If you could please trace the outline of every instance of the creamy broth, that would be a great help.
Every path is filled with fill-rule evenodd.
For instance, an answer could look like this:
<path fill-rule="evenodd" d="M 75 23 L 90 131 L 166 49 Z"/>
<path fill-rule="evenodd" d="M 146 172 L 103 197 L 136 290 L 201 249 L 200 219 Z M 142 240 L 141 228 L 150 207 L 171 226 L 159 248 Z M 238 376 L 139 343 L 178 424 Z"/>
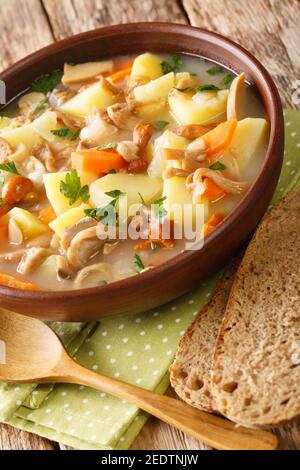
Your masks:
<path fill-rule="evenodd" d="M 246 83 L 242 75 L 237 77 L 227 70 L 205 59 L 183 55 L 159 55 L 146 53 L 139 56 L 117 58 L 112 60 L 78 65 L 65 65 L 64 72 L 55 71 L 50 75 L 37 79 L 29 90 L 1 111 L 0 126 L 0 284 L 28 290 L 67 290 L 98 286 L 128 277 L 158 266 L 186 249 L 186 239 L 173 236 L 181 223 L 175 214 L 174 206 L 190 205 L 193 216 L 192 226 L 204 239 L 236 206 L 258 174 L 264 158 L 268 136 L 268 128 L 263 107 L 254 89 Z M 104 241 L 98 236 L 113 224 L 106 211 L 110 211 L 118 228 L 122 219 L 138 228 L 144 236 L 136 240 L 111 237 Z M 122 215 L 122 204 L 125 199 L 128 203 L 138 205 L 139 213 Z M 196 223 L 196 215 L 199 206 L 204 207 L 204 219 L 200 228 Z M 171 228 L 167 236 L 163 231 L 165 227 Z"/>

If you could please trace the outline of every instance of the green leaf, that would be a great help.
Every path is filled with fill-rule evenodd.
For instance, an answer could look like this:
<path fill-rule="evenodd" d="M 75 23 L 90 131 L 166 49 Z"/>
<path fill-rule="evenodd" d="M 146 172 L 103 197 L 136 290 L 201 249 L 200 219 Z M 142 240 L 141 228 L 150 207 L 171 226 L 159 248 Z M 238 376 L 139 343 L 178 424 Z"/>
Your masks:
<path fill-rule="evenodd" d="M 144 199 L 140 192 L 138 193 L 141 200 L 143 206 L 146 206 L 145 200 Z"/>
<path fill-rule="evenodd" d="M 209 169 L 216 170 L 221 170 L 221 171 L 226 169 L 227 167 L 222 163 L 218 161 L 214 162 L 211 166 L 210 164 Z"/>
<path fill-rule="evenodd" d="M 5 178 L 4 175 L 0 175 L 0 188 L 2 188 L 3 187 L 5 182 Z"/>
<path fill-rule="evenodd" d="M 134 262 L 135 270 L 138 274 L 139 273 L 145 269 L 143 262 L 138 254 L 135 254 L 134 257 Z"/>
<path fill-rule="evenodd" d="M 32 90 L 36 92 L 40 92 L 46 94 L 51 91 L 58 85 L 62 78 L 63 74 L 64 73 L 60 70 L 55 70 L 49 74 L 45 75 L 42 76 L 33 81 L 32 86 Z"/>
<path fill-rule="evenodd" d="M 111 191 L 105 192 L 106 195 L 114 199 L 119 199 L 121 197 L 126 195 L 127 194 L 119 190 L 113 190 Z"/>
<path fill-rule="evenodd" d="M 12 173 L 18 175 L 19 175 L 19 173 L 14 162 L 11 161 L 11 162 L 0 164 L 0 170 L 1 170 Z"/>
<path fill-rule="evenodd" d="M 3 200 L 1 196 L 0 199 L 0 208 L 3 204 Z"/>
<path fill-rule="evenodd" d="M 81 183 L 80 178 L 78 175 L 77 170 L 72 170 L 71 172 L 66 174 L 65 181 L 60 181 L 60 192 L 69 200 L 69 204 L 72 205 L 80 198 L 81 198 L 83 202 L 87 202 L 89 199 L 89 188 L 86 184 L 84 187 L 81 187 Z"/>
<path fill-rule="evenodd" d="M 115 169 L 110 169 L 112 170 L 109 170 L 107 174 L 116 174 L 117 173 Z"/>
<path fill-rule="evenodd" d="M 192 86 L 181 89 L 179 89 L 177 88 L 178 91 L 183 92 L 189 92 L 193 91 L 197 92 L 212 91 L 216 91 L 220 90 L 218 87 L 212 84 L 201 85 L 203 86 L 196 85 Z"/>
<path fill-rule="evenodd" d="M 155 130 L 159 132 L 160 131 L 161 131 L 170 124 L 169 123 L 169 122 L 162 120 L 157 121 L 154 125 L 155 129 Z"/>
<path fill-rule="evenodd" d="M 161 220 L 167 215 L 167 211 L 164 207 L 163 205 L 164 201 L 168 198 L 165 196 L 153 202 L 153 207 L 155 216 Z"/>
<path fill-rule="evenodd" d="M 80 133 L 81 129 L 77 129 L 76 131 L 72 131 L 68 128 L 62 128 L 58 130 L 51 130 L 51 133 L 56 136 L 67 139 L 67 140 L 74 141 L 78 138 Z"/>
<path fill-rule="evenodd" d="M 97 147 L 97 150 L 101 150 L 114 149 L 116 148 L 118 144 L 115 142 L 113 142 L 111 143 Z"/>
<path fill-rule="evenodd" d="M 181 55 L 177 54 L 173 54 L 171 57 L 171 62 L 164 61 L 160 63 L 162 68 L 163 74 L 166 74 L 172 72 L 178 72 L 183 64 L 183 59 Z"/>
<path fill-rule="evenodd" d="M 198 62 L 202 63 L 206 63 L 206 59 L 202 57 L 199 57 L 197 58 Z"/>
<path fill-rule="evenodd" d="M 230 84 L 231 84 L 232 81 L 234 77 L 232 75 L 228 74 L 226 75 L 225 75 L 221 82 L 221 85 L 226 86 Z"/>
<path fill-rule="evenodd" d="M 224 71 L 223 67 L 219 66 L 221 65 L 217 65 L 212 67 L 208 69 L 207 68 L 207 73 L 213 76 L 220 73 L 223 73 Z"/>
<path fill-rule="evenodd" d="M 47 108 L 49 107 L 49 103 L 48 98 L 44 98 L 46 99 L 41 100 L 33 111 L 33 113 L 34 115 L 39 113 L 43 111 Z"/>

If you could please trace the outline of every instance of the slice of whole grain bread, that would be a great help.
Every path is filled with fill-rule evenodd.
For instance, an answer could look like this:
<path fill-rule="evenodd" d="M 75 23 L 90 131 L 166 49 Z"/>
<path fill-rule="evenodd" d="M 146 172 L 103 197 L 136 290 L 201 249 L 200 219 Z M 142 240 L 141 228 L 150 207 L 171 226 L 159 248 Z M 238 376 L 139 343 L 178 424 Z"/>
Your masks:
<path fill-rule="evenodd" d="M 171 383 L 178 395 L 185 401 L 191 405 L 200 409 L 211 412 L 217 412 L 217 407 L 211 393 L 210 380 L 211 364 L 216 340 L 225 310 L 231 286 L 238 266 L 234 265 L 224 276 L 220 284 L 216 289 L 210 301 L 200 312 L 197 317 L 181 338 L 174 362 L 170 368 L 170 377 Z"/>
<path fill-rule="evenodd" d="M 242 425 L 250 427 L 270 427 L 280 425 L 300 415 L 300 289 L 300 272 L 299 268 L 300 242 L 300 187 L 281 200 L 271 213 L 265 216 L 249 246 L 236 276 L 229 298 L 224 318 L 216 345 L 212 369 L 212 392 L 219 411 L 230 419 Z"/>

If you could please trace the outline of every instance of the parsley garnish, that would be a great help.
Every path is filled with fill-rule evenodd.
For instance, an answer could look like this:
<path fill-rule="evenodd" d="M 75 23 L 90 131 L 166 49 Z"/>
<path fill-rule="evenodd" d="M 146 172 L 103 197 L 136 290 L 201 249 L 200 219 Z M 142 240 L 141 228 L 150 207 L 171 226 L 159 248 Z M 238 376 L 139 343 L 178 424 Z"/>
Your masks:
<path fill-rule="evenodd" d="M 229 74 L 225 75 L 221 82 L 221 85 L 225 86 L 229 85 L 232 81 L 233 80 L 233 76 Z"/>
<path fill-rule="evenodd" d="M 225 170 L 227 167 L 222 163 L 218 161 L 217 161 L 208 167 L 210 168 L 208 169 L 217 170 Z"/>
<path fill-rule="evenodd" d="M 18 175 L 19 175 L 19 173 L 14 162 L 11 161 L 11 162 L 0 164 L 0 170 L 1 170 L 12 173 Z"/>
<path fill-rule="evenodd" d="M 153 202 L 153 207 L 155 216 L 161 221 L 165 216 L 167 213 L 167 212 L 163 205 L 164 201 L 166 200 L 166 196 L 163 197 Z"/>
<path fill-rule="evenodd" d="M 158 132 L 163 130 L 167 125 L 168 127 L 169 122 L 162 120 L 160 120 L 156 122 L 154 126 L 156 131 L 158 131 Z"/>
<path fill-rule="evenodd" d="M 112 198 L 110 202 L 104 206 L 100 208 L 85 209 L 85 214 L 93 218 L 99 222 L 105 220 L 105 225 L 110 225 L 115 222 L 116 218 L 116 205 L 120 197 L 126 194 L 119 190 L 112 190 L 114 191 L 105 192 L 106 195 Z"/>
<path fill-rule="evenodd" d="M 217 65 L 212 67 L 207 70 L 207 73 L 214 76 L 215 75 L 221 73 L 225 72 L 224 71 L 223 67 L 219 66 L 221 65 Z"/>
<path fill-rule="evenodd" d="M 113 142 L 111 143 L 97 147 L 97 150 L 101 150 L 114 149 L 116 148 L 118 144 L 115 142 Z"/>
<path fill-rule="evenodd" d="M 134 259 L 135 270 L 138 274 L 139 273 L 145 269 L 143 262 L 138 254 L 135 254 Z"/>
<path fill-rule="evenodd" d="M 48 98 L 44 98 L 46 99 L 41 100 L 37 105 L 33 111 L 33 114 L 37 114 L 45 110 L 49 105 L 49 103 Z"/>
<path fill-rule="evenodd" d="M 178 91 L 185 92 L 189 92 L 193 91 L 197 92 L 212 91 L 218 91 L 219 89 L 218 87 L 212 84 L 207 84 L 202 86 L 196 85 L 192 86 L 181 89 L 177 88 Z"/>
<path fill-rule="evenodd" d="M 86 185 L 81 188 L 81 183 L 80 178 L 78 175 L 77 170 L 72 170 L 71 172 L 66 174 L 65 181 L 60 181 L 60 191 L 65 197 L 69 199 L 69 204 L 72 205 L 80 198 L 81 198 L 83 202 L 87 202 L 89 199 L 89 187 Z"/>
<path fill-rule="evenodd" d="M 32 84 L 32 90 L 38 92 L 40 92 L 46 94 L 54 89 L 58 84 L 61 80 L 63 73 L 61 70 L 56 70 L 50 73 L 51 74 L 44 75 L 36 79 Z"/>
<path fill-rule="evenodd" d="M 162 68 L 163 74 L 166 74 L 172 72 L 178 72 L 183 64 L 183 59 L 181 55 L 177 54 L 173 54 L 171 57 L 171 62 L 164 61 L 160 63 Z"/>
<path fill-rule="evenodd" d="M 5 182 L 5 178 L 4 175 L 0 175 L 0 188 L 2 188 Z"/>
<path fill-rule="evenodd" d="M 71 141 L 75 141 L 79 136 L 81 130 L 79 129 L 75 130 L 77 131 L 72 131 L 68 128 L 62 128 L 58 130 L 51 130 L 51 133 L 59 137 L 67 139 Z"/>
<path fill-rule="evenodd" d="M 0 199 L 0 208 L 3 204 L 3 200 L 1 196 Z"/>

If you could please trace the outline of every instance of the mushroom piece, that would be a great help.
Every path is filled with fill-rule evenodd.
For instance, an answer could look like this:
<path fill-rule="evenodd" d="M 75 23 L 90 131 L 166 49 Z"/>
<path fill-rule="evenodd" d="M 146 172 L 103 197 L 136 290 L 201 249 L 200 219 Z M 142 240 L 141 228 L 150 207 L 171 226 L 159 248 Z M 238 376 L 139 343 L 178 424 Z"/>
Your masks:
<path fill-rule="evenodd" d="M 186 138 L 190 140 L 194 140 L 200 137 L 201 137 L 208 132 L 218 125 L 218 123 L 214 123 L 206 125 L 194 124 L 183 125 L 178 127 L 174 129 L 172 129 L 172 132 L 179 136 Z"/>
<path fill-rule="evenodd" d="M 29 248 L 34 247 L 49 248 L 51 245 L 51 241 L 53 236 L 53 232 L 49 231 L 30 240 L 26 243 L 26 246 Z"/>
<path fill-rule="evenodd" d="M 96 110 L 87 116 L 87 126 L 83 127 L 80 133 L 80 139 L 85 142 L 92 146 L 101 145 L 103 139 L 110 136 L 118 131 L 117 127 L 111 124 L 107 118 L 105 120 L 105 115 L 103 112 L 101 113 Z"/>
<path fill-rule="evenodd" d="M 139 152 L 139 146 L 132 141 L 123 141 L 118 143 L 117 148 L 117 152 L 128 162 L 135 160 L 140 158 L 138 154 Z"/>
<path fill-rule="evenodd" d="M 225 193 L 230 194 L 239 194 L 241 193 L 250 186 L 250 182 L 241 181 L 237 181 L 231 180 L 223 176 L 220 171 L 212 170 L 208 168 L 200 168 L 193 173 L 195 174 L 189 175 L 186 181 L 186 185 L 187 189 L 192 189 L 196 195 L 200 195 L 199 186 L 200 183 L 201 189 L 206 190 L 202 187 L 204 179 L 207 177 L 213 181 L 216 185 L 223 189 Z"/>
<path fill-rule="evenodd" d="M 79 128 L 83 128 L 85 123 L 85 121 L 83 117 L 69 115 L 60 110 L 56 110 L 57 118 L 67 127 L 73 131 L 75 131 Z"/>
<path fill-rule="evenodd" d="M 7 162 L 8 158 L 8 157 L 11 153 L 11 147 L 9 143 L 4 139 L 0 137 L 0 163 L 4 163 Z"/>
<path fill-rule="evenodd" d="M 190 175 L 190 172 L 183 170 L 179 168 L 171 167 L 169 167 L 165 169 L 163 173 L 163 179 L 166 179 L 174 177 L 174 176 L 187 177 Z"/>
<path fill-rule="evenodd" d="M 103 249 L 103 255 L 108 255 L 112 253 L 120 244 L 120 241 L 115 241 L 117 242 L 109 243 L 105 243 Z"/>
<path fill-rule="evenodd" d="M 42 161 L 45 166 L 47 171 L 50 172 L 55 172 L 56 170 L 56 160 L 52 151 L 48 143 L 46 142 L 42 142 L 44 143 L 39 143 L 34 146 L 32 150 L 33 155 L 41 161 Z"/>
<path fill-rule="evenodd" d="M 17 272 L 21 274 L 29 274 L 36 270 L 52 253 L 52 251 L 44 248 L 33 247 L 25 252 L 17 268 Z"/>
<path fill-rule="evenodd" d="M 68 262 L 67 258 L 66 257 L 61 255 L 57 255 L 56 260 L 56 270 L 58 282 L 59 281 L 67 280 L 72 278 L 74 273 Z"/>
<path fill-rule="evenodd" d="M 113 279 L 113 270 L 111 265 L 107 263 L 98 263 L 86 267 L 81 270 L 78 274 L 74 282 L 74 286 L 76 289 L 80 289 L 84 288 L 93 287 L 104 285 L 112 281 Z"/>
<path fill-rule="evenodd" d="M 242 93 L 244 88 L 245 80 L 245 73 L 241 73 L 241 74 L 234 78 L 231 84 L 227 101 L 227 120 L 234 118 L 238 119 L 238 111 L 242 106 L 241 102 L 242 98 Z"/>
<path fill-rule="evenodd" d="M 80 232 L 89 228 L 98 226 L 97 225 L 97 221 L 91 217 L 87 217 L 89 216 L 83 218 L 74 224 L 65 229 L 65 231 L 60 243 L 62 248 L 64 250 L 65 254 L 70 246 L 72 239 Z"/>
<path fill-rule="evenodd" d="M 24 239 L 23 234 L 19 226 L 15 220 L 14 218 L 10 218 L 9 222 L 8 223 L 8 239 L 10 244 L 16 245 L 20 245 L 23 243 Z"/>
<path fill-rule="evenodd" d="M 90 258 L 97 254 L 101 249 L 105 243 L 105 239 L 99 238 L 98 228 L 97 226 L 93 226 L 89 228 L 81 231 L 72 239 L 70 246 L 67 251 L 67 258 L 71 266 L 77 269 L 82 269 L 88 262 Z"/>
<path fill-rule="evenodd" d="M 116 126 L 120 129 L 129 130 L 133 130 L 140 120 L 132 114 L 130 107 L 127 103 L 117 103 L 112 105 L 107 108 L 107 113 L 109 117 Z"/>
<path fill-rule="evenodd" d="M 9 160 L 14 162 L 17 163 L 24 161 L 27 157 L 28 159 L 29 153 L 28 148 L 23 143 L 19 143 L 15 148 L 14 152 L 9 156 Z"/>
<path fill-rule="evenodd" d="M 46 169 L 43 163 L 37 158 L 33 156 L 29 156 L 27 159 L 19 163 L 18 168 L 19 172 L 24 176 L 25 176 L 33 182 L 35 189 L 40 190 L 44 189 L 43 175 L 47 173 Z"/>
<path fill-rule="evenodd" d="M 59 251 L 61 239 L 58 234 L 54 233 L 51 238 L 50 245 L 51 249 L 55 251 Z"/>

